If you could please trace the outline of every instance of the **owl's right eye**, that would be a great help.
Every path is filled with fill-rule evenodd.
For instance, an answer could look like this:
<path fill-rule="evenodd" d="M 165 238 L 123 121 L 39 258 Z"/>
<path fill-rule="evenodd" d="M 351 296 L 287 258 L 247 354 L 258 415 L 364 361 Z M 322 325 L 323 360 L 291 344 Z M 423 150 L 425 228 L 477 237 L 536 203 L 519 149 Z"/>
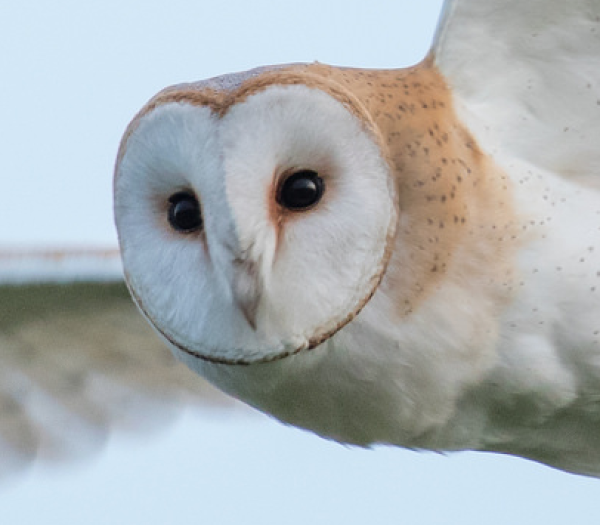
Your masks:
<path fill-rule="evenodd" d="M 169 197 L 168 222 L 175 231 L 182 233 L 192 233 L 201 229 L 203 224 L 200 205 L 198 200 L 194 194 L 188 191 L 182 191 L 176 193 Z"/>

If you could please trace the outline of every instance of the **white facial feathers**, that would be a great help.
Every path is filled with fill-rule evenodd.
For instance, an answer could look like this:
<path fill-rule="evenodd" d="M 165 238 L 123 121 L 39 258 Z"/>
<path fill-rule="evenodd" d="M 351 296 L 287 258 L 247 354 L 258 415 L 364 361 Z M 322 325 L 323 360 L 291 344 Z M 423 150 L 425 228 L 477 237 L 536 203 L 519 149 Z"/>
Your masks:
<path fill-rule="evenodd" d="M 270 86 L 231 106 L 222 117 L 208 108 L 182 102 L 163 104 L 144 115 L 127 140 L 116 176 L 116 217 L 129 284 L 140 307 L 154 325 L 175 347 L 218 362 L 249 362 L 270 360 L 317 344 L 349 321 L 372 295 L 386 264 L 386 248 L 396 222 L 394 194 L 388 167 L 373 136 L 345 106 L 323 91 L 298 85 Z M 324 184 L 322 198 L 308 210 L 289 210 L 276 201 L 278 189 L 287 177 L 302 170 L 317 174 Z M 203 218 L 203 231 L 187 233 L 175 232 L 167 220 L 168 198 L 179 190 L 196 194 Z"/>

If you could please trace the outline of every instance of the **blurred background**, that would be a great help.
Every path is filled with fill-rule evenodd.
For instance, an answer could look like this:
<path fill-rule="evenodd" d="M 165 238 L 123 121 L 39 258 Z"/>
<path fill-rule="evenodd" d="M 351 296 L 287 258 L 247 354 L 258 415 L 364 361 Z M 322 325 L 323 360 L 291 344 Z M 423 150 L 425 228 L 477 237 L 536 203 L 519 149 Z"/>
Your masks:
<path fill-rule="evenodd" d="M 441 0 L 309 0 L 290 2 L 272 0 L 215 2 L 184 0 L 157 1 L 49 2 L 23 0 L 0 3 L 0 135 L 0 249 L 114 247 L 116 239 L 112 222 L 111 174 L 120 136 L 135 112 L 156 92 L 167 85 L 270 64 L 313 61 L 356 67 L 391 68 L 415 64 L 426 54 L 441 8 Z M 299 430 L 284 426 L 239 404 L 189 408 L 146 435 L 113 433 L 105 447 L 87 460 L 49 465 L 40 461 L 19 474 L 0 481 L 0 522 L 8 524 L 162 524 L 166 523 L 357 524 L 417 524 L 598 523 L 600 482 L 560 472 L 525 460 L 489 454 L 463 453 L 446 456 L 384 447 L 363 451 L 331 443 Z"/>

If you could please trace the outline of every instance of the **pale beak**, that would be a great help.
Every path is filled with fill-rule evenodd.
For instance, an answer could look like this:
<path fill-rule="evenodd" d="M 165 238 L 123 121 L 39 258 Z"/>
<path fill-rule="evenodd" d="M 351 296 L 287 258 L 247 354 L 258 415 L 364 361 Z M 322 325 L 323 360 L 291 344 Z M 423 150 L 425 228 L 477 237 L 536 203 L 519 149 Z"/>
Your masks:
<path fill-rule="evenodd" d="M 259 265 L 254 261 L 247 259 L 235 259 L 234 264 L 233 299 L 242 312 L 246 320 L 253 330 L 256 330 L 256 320 L 260 301 L 262 296 L 263 288 L 263 283 L 260 274 Z"/>

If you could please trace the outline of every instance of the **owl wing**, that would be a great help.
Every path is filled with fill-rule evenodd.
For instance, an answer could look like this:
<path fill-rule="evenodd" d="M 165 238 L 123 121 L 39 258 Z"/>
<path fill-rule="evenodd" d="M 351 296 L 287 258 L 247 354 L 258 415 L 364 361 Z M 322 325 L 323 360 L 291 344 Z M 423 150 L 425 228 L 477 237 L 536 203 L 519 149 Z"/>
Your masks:
<path fill-rule="evenodd" d="M 446 0 L 432 49 L 435 63 L 447 79 L 455 95 L 459 111 L 486 151 L 499 158 L 517 158 L 565 177 L 594 177 L 600 174 L 600 30 L 600 0 Z"/>
<path fill-rule="evenodd" d="M 118 252 L 83 252 L 0 253 L 0 475 L 35 457 L 52 460 L 82 456 L 98 448 L 112 429 L 147 432 L 160 427 L 184 406 L 192 404 L 219 404 L 227 402 L 223 396 L 172 358 L 169 351 L 147 325 L 135 308 L 121 277 Z"/>

